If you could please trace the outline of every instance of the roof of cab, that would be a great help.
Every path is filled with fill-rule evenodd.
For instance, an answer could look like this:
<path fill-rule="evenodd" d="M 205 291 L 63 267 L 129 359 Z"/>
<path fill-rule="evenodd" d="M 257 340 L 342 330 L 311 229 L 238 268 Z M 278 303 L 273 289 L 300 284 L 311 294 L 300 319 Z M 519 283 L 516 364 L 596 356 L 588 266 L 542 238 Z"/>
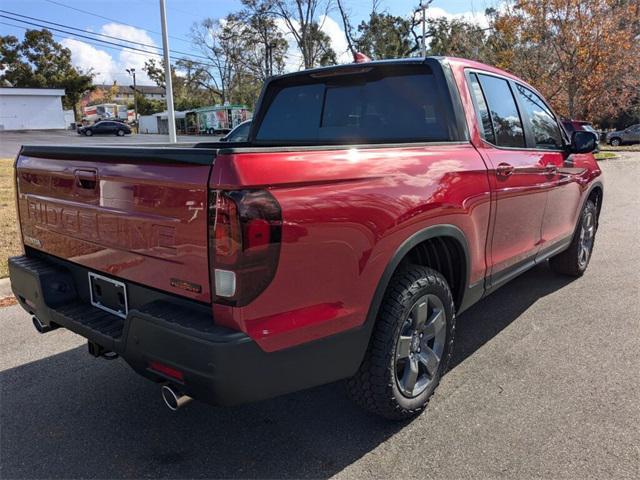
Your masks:
<path fill-rule="evenodd" d="M 435 60 L 443 64 L 457 64 L 465 68 L 472 68 L 495 73 L 522 82 L 522 80 L 512 74 L 492 66 L 475 61 L 458 57 L 440 56 L 429 56 L 427 57 L 414 57 L 393 59 L 377 60 L 373 60 L 369 62 L 357 63 L 349 63 L 337 65 L 318 67 L 310 69 L 278 75 L 271 77 L 272 80 L 298 76 L 302 76 L 311 75 L 319 73 L 356 67 L 360 67 L 396 64 L 415 64 L 424 63 L 430 60 Z"/>

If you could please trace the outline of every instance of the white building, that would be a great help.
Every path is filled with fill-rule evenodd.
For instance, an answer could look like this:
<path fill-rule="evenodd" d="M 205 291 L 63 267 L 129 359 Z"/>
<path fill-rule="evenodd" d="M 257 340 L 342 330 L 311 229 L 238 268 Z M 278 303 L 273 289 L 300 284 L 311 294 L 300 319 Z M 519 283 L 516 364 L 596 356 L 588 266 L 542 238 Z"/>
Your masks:
<path fill-rule="evenodd" d="M 67 128 L 62 103 L 62 97 L 65 93 L 64 89 L 16 88 L 0 88 L 0 130 L 25 130 L 48 129 L 62 129 Z"/>
<path fill-rule="evenodd" d="M 139 118 L 139 133 L 156 134 L 168 134 L 168 112 L 166 111 L 161 112 L 150 115 L 141 115 Z M 174 111 L 177 133 L 185 133 L 186 124 L 185 123 L 186 112 L 182 111 Z"/>

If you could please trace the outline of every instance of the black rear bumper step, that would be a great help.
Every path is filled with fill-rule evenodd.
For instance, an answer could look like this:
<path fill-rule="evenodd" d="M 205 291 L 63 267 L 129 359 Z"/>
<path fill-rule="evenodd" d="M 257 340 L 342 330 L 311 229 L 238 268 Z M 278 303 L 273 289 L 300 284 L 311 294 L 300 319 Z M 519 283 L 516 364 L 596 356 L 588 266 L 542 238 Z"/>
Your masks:
<path fill-rule="evenodd" d="M 271 353 L 265 352 L 246 334 L 214 324 L 210 308 L 194 301 L 182 299 L 134 284 L 125 282 L 128 291 L 129 311 L 125 319 L 104 311 L 90 304 L 88 269 L 29 249 L 27 255 L 9 258 L 9 267 L 12 289 L 21 306 L 45 325 L 59 325 L 120 356 L 138 373 L 156 382 L 178 384 L 180 390 L 191 397 L 218 405 L 231 405 L 258 400 L 342 379 L 354 374 L 358 368 L 365 352 L 370 332 L 368 328 L 355 329 L 317 341 Z M 159 362 L 183 373 L 182 382 L 150 369 L 150 362 Z"/>

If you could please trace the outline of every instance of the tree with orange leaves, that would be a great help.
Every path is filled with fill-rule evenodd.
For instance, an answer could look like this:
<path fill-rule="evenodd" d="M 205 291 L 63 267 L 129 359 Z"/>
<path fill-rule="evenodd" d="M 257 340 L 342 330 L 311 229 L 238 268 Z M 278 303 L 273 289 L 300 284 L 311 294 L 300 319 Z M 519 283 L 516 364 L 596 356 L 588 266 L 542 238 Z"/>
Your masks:
<path fill-rule="evenodd" d="M 541 91 L 559 113 L 567 117 L 591 120 L 616 115 L 640 100 L 640 0 L 521 0 L 516 3 L 508 3 L 504 9 L 490 11 L 492 29 L 486 45 L 486 60 L 525 79 Z"/>

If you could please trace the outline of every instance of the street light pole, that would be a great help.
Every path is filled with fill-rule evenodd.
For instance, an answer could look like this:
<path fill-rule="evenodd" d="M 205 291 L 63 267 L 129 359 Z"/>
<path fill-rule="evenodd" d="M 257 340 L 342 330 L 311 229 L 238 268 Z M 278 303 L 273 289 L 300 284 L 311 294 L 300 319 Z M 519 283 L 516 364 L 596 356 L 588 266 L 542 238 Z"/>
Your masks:
<path fill-rule="evenodd" d="M 421 45 L 422 53 L 422 57 L 426 57 L 426 8 L 428 7 L 423 4 L 423 0 L 420 0 L 420 8 L 422 12 L 422 40 Z"/>
<path fill-rule="evenodd" d="M 170 56 L 167 29 L 166 9 L 165 0 L 160 0 L 160 8 L 162 32 L 163 53 L 164 58 L 166 94 L 167 114 L 169 137 L 170 143 L 176 143 L 177 141 L 175 119 L 173 96 L 171 71 Z"/>
<path fill-rule="evenodd" d="M 131 68 L 126 70 L 133 78 L 134 101 L 134 121 L 136 132 L 137 133 L 139 133 L 138 119 L 137 98 L 137 92 L 136 79 L 135 68 Z"/>

